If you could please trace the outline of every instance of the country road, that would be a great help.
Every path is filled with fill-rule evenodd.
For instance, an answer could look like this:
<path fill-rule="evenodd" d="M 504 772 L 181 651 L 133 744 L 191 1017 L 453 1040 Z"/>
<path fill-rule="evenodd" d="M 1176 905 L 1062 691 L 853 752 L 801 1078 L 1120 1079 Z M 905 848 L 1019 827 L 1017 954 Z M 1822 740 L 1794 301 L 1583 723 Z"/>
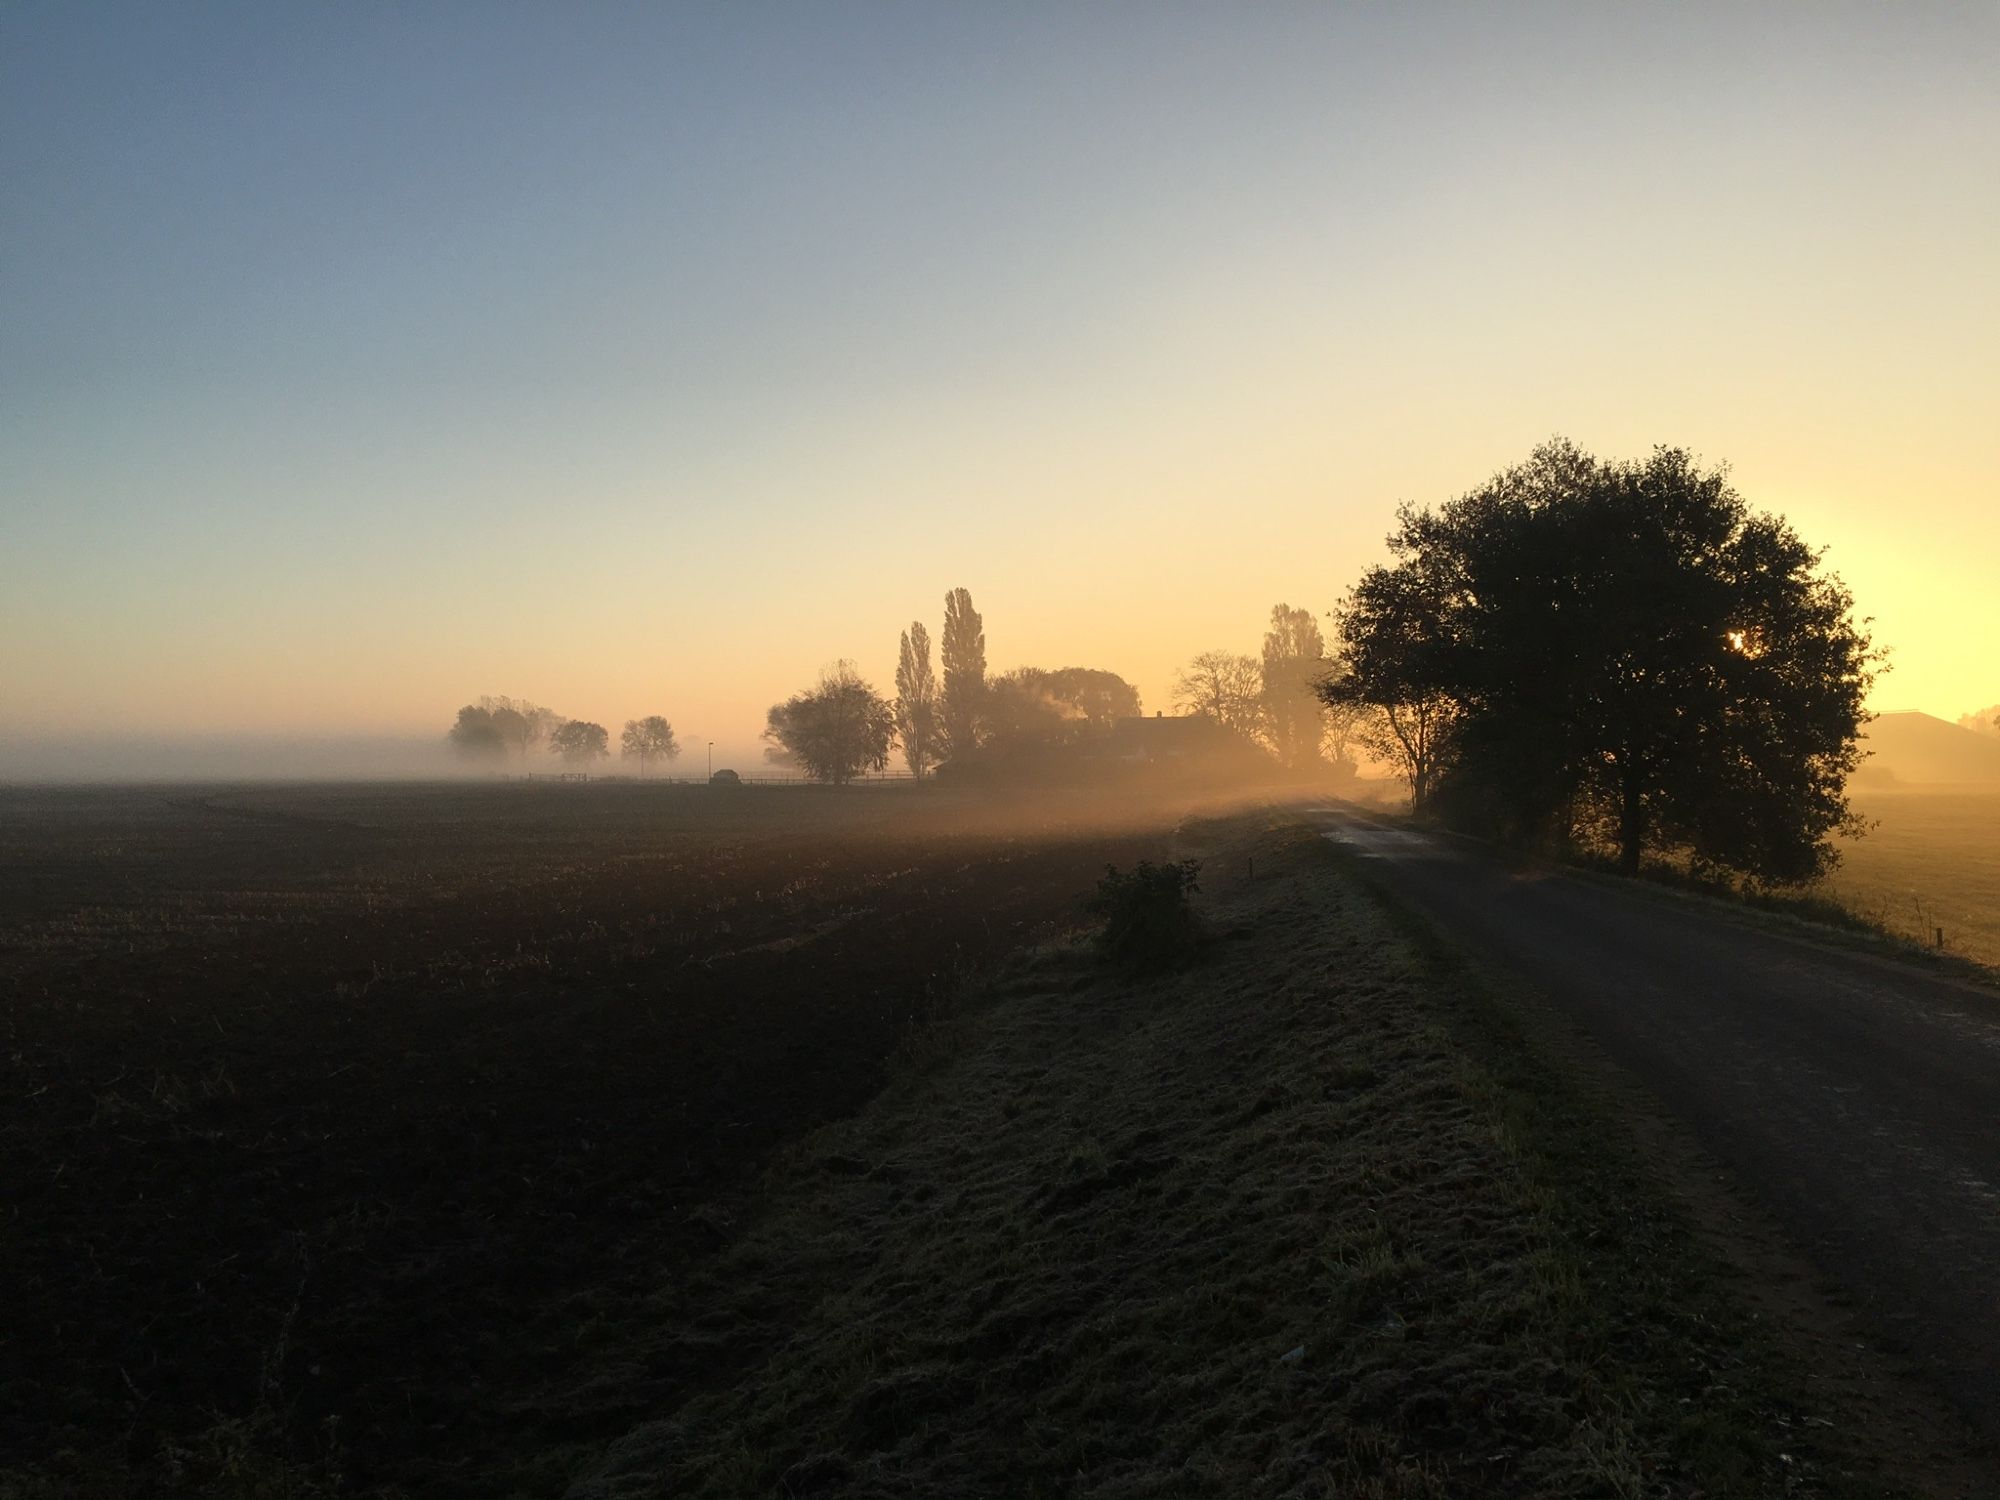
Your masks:
<path fill-rule="evenodd" d="M 1935 973 L 1731 918 L 1664 893 L 1559 873 L 1518 871 L 1475 844 L 1395 826 L 1342 806 L 1313 810 L 1324 831 L 1367 861 L 1370 873 L 1479 957 L 1530 983 L 1647 1089 L 1783 1228 L 1804 1255 L 1852 1296 L 1867 1321 L 1912 1358 L 1989 1442 L 2000 1443 L 2000 995 Z"/>

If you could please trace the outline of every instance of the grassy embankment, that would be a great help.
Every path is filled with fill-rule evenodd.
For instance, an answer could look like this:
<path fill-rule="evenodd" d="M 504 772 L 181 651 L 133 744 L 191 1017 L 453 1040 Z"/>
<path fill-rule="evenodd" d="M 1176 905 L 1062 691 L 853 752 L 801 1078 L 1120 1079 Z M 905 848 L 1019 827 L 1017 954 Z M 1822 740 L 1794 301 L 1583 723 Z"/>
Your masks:
<path fill-rule="evenodd" d="M 1847 1417 L 1757 1334 L 1683 1216 L 1596 1107 L 1533 1053 L 1472 974 L 1377 905 L 1324 841 L 1276 816 L 1194 830 L 1186 851 L 1208 859 L 1202 902 L 1213 938 L 1201 964 L 1165 979 L 1121 979 L 1076 945 L 1039 948 L 1003 971 L 981 1000 L 920 1036 L 899 1079 L 859 1117 L 817 1133 L 773 1171 L 720 1261 L 694 1283 L 660 1287 L 652 1305 L 602 1345 L 594 1380 L 549 1393 L 543 1415 L 582 1411 L 637 1371 L 702 1343 L 733 1374 L 603 1449 L 551 1447 L 532 1488 L 573 1472 L 584 1500 L 659 1494 L 996 1494 L 1684 1495 L 1884 1492 L 1834 1446 Z"/>

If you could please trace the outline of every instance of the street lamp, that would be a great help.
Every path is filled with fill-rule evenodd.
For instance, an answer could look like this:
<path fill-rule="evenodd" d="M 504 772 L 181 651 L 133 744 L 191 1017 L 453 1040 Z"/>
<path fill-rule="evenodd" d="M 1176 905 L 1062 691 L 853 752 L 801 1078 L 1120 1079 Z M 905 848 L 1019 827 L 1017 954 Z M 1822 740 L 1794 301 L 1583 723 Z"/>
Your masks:
<path fill-rule="evenodd" d="M 713 772 L 712 757 L 713 746 L 714 742 L 707 742 L 708 777 L 712 781 Z"/>

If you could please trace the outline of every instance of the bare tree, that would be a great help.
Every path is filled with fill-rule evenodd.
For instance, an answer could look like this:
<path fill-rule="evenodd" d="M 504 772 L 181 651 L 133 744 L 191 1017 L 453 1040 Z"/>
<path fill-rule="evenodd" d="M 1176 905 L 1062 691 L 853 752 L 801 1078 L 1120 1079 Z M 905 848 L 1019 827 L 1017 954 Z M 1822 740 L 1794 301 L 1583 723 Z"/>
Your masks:
<path fill-rule="evenodd" d="M 909 629 L 902 633 L 896 677 L 896 698 L 894 708 L 897 731 L 908 767 L 914 777 L 921 778 L 937 759 L 939 732 L 939 689 L 932 663 L 928 631 L 920 621 L 913 621 Z"/>
<path fill-rule="evenodd" d="M 1262 675 L 1258 661 L 1251 657 L 1218 649 L 1199 654 L 1175 676 L 1175 705 L 1185 713 L 1209 718 L 1244 736 L 1254 738 L 1260 728 Z"/>
<path fill-rule="evenodd" d="M 969 591 L 960 587 L 948 592 L 941 648 L 943 687 L 940 703 L 943 749 L 946 759 L 964 756 L 977 748 L 985 693 L 986 655 L 982 616 L 974 609 Z"/>
<path fill-rule="evenodd" d="M 621 757 L 639 759 L 641 777 L 646 774 L 650 761 L 655 758 L 671 761 L 679 756 L 680 748 L 669 721 L 662 716 L 655 715 L 629 721 L 625 724 L 621 740 Z"/>
<path fill-rule="evenodd" d="M 1379 733 L 1383 726 L 1377 723 L 1381 711 L 1336 690 L 1338 684 L 1351 674 L 1343 663 L 1330 661 L 1328 671 L 1319 682 L 1319 694 L 1322 704 L 1322 748 L 1325 759 L 1344 774 L 1351 774 L 1357 769 L 1354 751 L 1357 747 L 1370 752 L 1370 737 Z"/>

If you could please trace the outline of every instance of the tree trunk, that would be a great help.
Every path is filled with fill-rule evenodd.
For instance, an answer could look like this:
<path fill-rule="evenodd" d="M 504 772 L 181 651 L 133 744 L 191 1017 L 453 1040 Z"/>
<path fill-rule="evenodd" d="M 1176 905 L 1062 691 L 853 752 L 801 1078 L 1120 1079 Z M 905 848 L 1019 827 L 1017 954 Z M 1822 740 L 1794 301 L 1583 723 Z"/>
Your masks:
<path fill-rule="evenodd" d="M 1620 850 L 1619 867 L 1622 874 L 1636 875 L 1639 870 L 1645 831 L 1642 783 L 1636 766 L 1629 757 L 1621 763 L 1622 801 L 1620 820 Z"/>

